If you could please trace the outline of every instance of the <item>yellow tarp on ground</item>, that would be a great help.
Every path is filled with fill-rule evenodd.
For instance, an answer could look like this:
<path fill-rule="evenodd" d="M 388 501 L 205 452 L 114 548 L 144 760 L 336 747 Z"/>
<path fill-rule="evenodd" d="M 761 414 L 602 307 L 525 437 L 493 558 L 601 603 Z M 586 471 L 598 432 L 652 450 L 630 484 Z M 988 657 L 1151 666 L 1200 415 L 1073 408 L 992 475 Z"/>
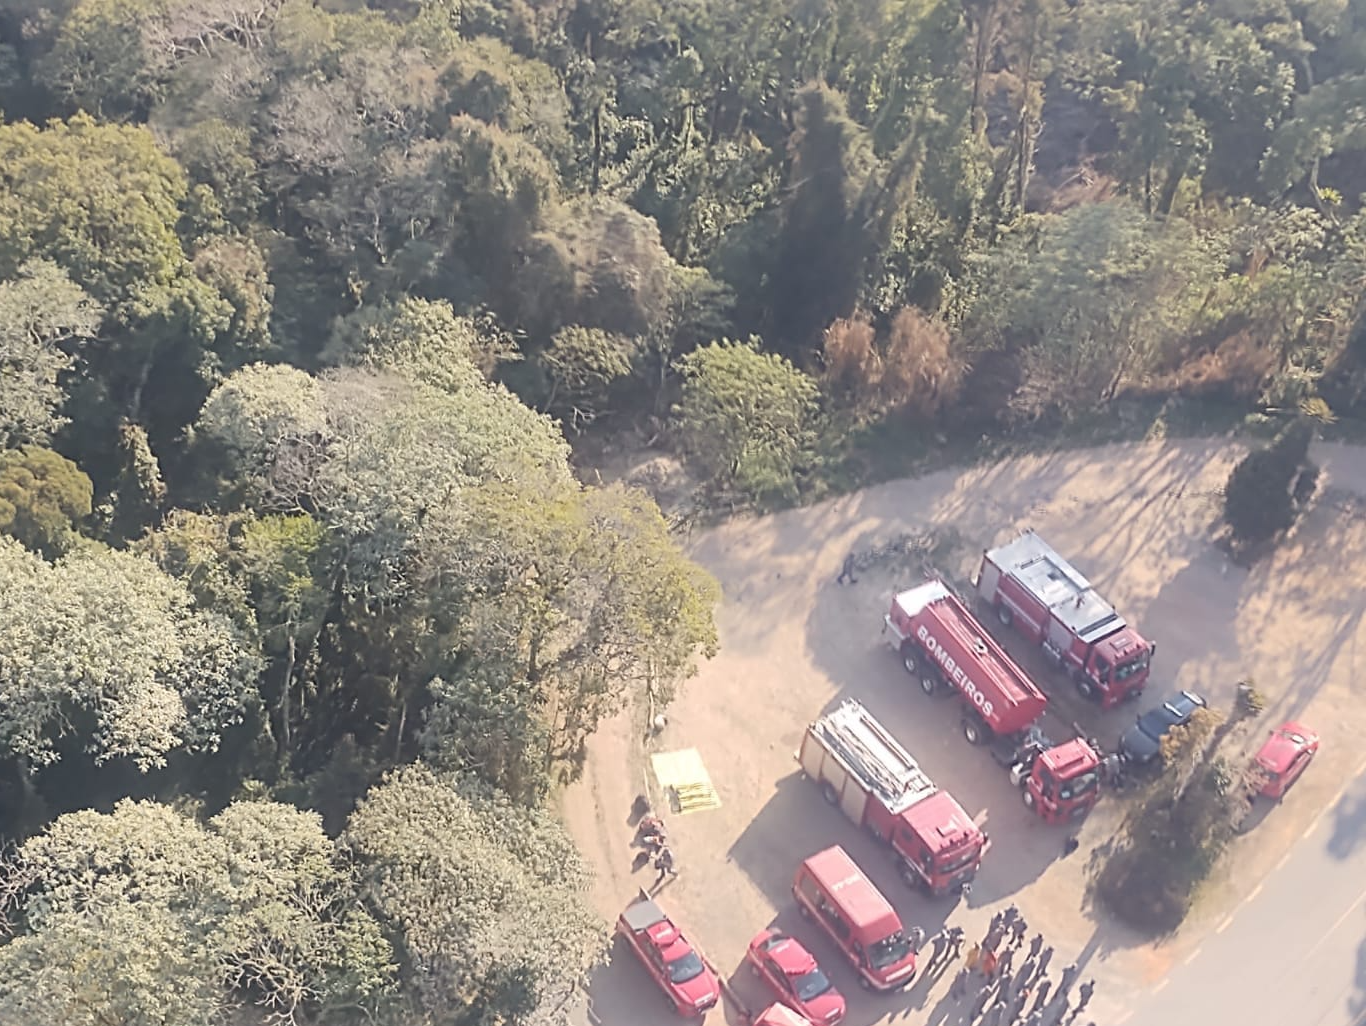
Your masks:
<path fill-rule="evenodd" d="M 667 793 L 674 813 L 686 813 L 718 808 L 721 804 L 697 749 L 690 748 L 672 752 L 658 753 L 651 756 L 652 766 L 659 785 Z"/>

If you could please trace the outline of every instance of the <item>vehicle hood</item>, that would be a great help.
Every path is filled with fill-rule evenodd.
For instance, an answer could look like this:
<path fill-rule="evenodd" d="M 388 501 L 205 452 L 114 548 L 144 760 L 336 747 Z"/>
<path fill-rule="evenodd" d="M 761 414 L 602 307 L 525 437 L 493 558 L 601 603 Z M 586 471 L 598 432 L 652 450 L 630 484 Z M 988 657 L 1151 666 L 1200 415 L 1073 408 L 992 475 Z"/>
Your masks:
<path fill-rule="evenodd" d="M 1121 750 L 1135 760 L 1141 762 L 1150 760 L 1160 753 L 1160 741 L 1154 738 L 1135 724 L 1128 729 L 1121 737 L 1119 742 Z"/>
<path fill-rule="evenodd" d="M 829 990 L 812 1000 L 805 1003 L 805 1011 L 809 1019 L 817 1026 L 837 1022 L 843 1019 L 846 1009 L 846 1000 L 833 986 Z"/>
<path fill-rule="evenodd" d="M 720 994 L 719 982 L 709 967 L 704 964 L 703 972 L 693 979 L 681 984 L 671 984 L 677 994 L 694 1005 L 705 1002 L 713 998 L 719 1000 Z"/>

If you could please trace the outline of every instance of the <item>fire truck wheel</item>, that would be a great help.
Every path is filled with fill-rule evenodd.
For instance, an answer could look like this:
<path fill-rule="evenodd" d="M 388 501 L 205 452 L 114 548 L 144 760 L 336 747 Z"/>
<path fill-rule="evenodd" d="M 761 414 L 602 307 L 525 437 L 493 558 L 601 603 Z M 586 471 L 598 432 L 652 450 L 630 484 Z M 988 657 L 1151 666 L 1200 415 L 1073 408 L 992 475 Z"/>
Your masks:
<path fill-rule="evenodd" d="M 1035 798 L 1031 791 L 1026 787 L 1022 792 L 1022 799 L 1025 806 L 1032 810 L 1035 805 Z"/>
<path fill-rule="evenodd" d="M 839 801 L 839 794 L 831 783 L 827 782 L 823 784 L 822 793 L 826 801 L 832 805 L 837 805 Z"/>
<path fill-rule="evenodd" d="M 964 737 L 970 744 L 975 745 L 980 744 L 982 739 L 981 726 L 972 720 L 965 720 L 962 725 Z"/>
<path fill-rule="evenodd" d="M 996 614 L 999 621 L 1005 626 L 1011 626 L 1013 619 L 1013 612 L 1006 606 L 1003 604 L 996 606 Z"/>
<path fill-rule="evenodd" d="M 806 920 L 810 920 L 812 918 L 812 914 L 809 908 L 804 903 L 798 902 L 797 906 L 800 917 Z"/>
<path fill-rule="evenodd" d="M 1095 691 L 1094 684 L 1084 677 L 1078 677 L 1076 681 L 1077 692 L 1084 698 L 1089 700 L 1094 697 Z"/>
<path fill-rule="evenodd" d="M 907 644 L 902 649 L 901 654 L 903 665 L 908 673 L 914 675 L 917 669 L 917 662 L 914 650 L 911 645 Z"/>
<path fill-rule="evenodd" d="M 927 673 L 921 676 L 920 681 L 920 685 L 923 692 L 928 696 L 934 696 L 938 688 L 938 682 L 931 674 Z"/>
<path fill-rule="evenodd" d="M 903 861 L 899 867 L 899 874 L 904 883 L 913 890 L 919 890 L 921 886 L 921 878 L 907 865 Z"/>
<path fill-rule="evenodd" d="M 859 983 L 863 990 L 871 991 L 872 987 L 869 981 L 860 972 L 859 977 Z"/>

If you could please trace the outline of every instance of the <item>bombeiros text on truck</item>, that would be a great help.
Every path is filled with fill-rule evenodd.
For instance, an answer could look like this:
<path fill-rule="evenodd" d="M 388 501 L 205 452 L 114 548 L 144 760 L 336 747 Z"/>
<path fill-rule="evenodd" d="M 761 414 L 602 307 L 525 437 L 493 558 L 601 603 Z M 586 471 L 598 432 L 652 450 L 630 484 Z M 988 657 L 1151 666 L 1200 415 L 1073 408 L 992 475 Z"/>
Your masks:
<path fill-rule="evenodd" d="M 1011 772 L 1012 781 L 1023 788 L 1023 802 L 1049 823 L 1065 822 L 1083 816 L 1095 803 L 1099 794 L 1100 754 L 1081 737 L 1056 745 L 1045 736 L 1039 724 L 1048 699 L 943 581 L 934 579 L 896 595 L 883 624 L 906 669 L 927 695 L 954 694 L 960 698 L 962 733 L 971 744 L 987 744 L 994 758 Z"/>
<path fill-rule="evenodd" d="M 959 891 L 975 877 L 990 841 L 951 794 L 938 788 L 904 747 L 856 700 L 845 700 L 839 707 L 809 724 L 796 757 L 807 777 L 821 786 L 827 800 L 841 809 L 848 818 L 893 848 L 903 880 L 936 896 Z"/>
<path fill-rule="evenodd" d="M 1105 709 L 1140 694 L 1148 681 L 1150 662 L 1157 646 L 1143 637 L 1094 588 L 1089 581 L 1031 529 L 1009 542 L 984 553 L 976 584 L 979 598 L 994 610 L 998 619 L 1041 647 L 1051 662 L 1065 670 L 1085 697 L 1098 697 Z"/>

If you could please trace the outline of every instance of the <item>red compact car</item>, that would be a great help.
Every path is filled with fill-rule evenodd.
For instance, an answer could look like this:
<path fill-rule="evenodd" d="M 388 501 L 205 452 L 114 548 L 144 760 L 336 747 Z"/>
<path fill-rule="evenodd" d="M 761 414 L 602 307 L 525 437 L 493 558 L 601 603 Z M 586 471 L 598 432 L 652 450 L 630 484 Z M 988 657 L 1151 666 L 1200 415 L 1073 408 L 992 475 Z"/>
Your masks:
<path fill-rule="evenodd" d="M 1296 722 L 1287 722 L 1274 730 L 1255 756 L 1255 765 L 1262 779 L 1259 795 L 1275 799 L 1281 798 L 1309 764 L 1319 749 L 1320 739 L 1316 733 Z"/>
<path fill-rule="evenodd" d="M 780 1002 L 799 1013 L 816 1026 L 834 1026 L 844 1018 L 846 1007 L 845 999 L 821 970 L 813 956 L 795 939 L 777 930 L 771 929 L 758 934 L 750 943 L 746 957 L 753 972 L 765 982 Z"/>
<path fill-rule="evenodd" d="M 689 1018 L 700 1017 L 720 999 L 720 983 L 700 954 L 687 940 L 656 903 L 643 895 L 624 910 L 618 920 L 616 932 L 623 937 L 656 981 L 676 1013 Z"/>

